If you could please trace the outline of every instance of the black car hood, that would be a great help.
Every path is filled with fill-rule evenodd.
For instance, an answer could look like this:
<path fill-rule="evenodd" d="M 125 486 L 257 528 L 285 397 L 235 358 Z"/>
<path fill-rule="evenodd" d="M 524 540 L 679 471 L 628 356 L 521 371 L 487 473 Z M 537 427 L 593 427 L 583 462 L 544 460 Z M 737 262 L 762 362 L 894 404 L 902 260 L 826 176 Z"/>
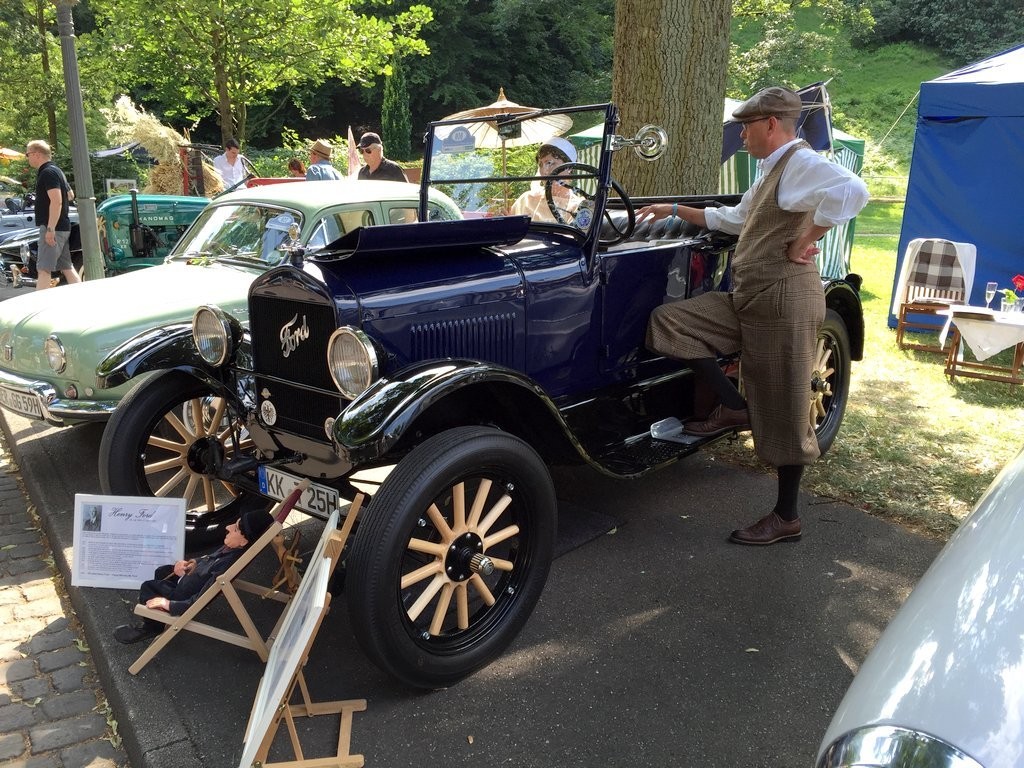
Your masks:
<path fill-rule="evenodd" d="M 309 258 L 313 261 L 323 261 L 361 256 L 365 254 L 394 253 L 413 250 L 420 252 L 435 250 L 451 251 L 492 246 L 508 246 L 517 243 L 524 238 L 529 228 L 530 220 L 529 216 L 501 216 L 483 218 L 408 224 L 384 225 L 358 228 L 335 240 L 325 248 Z"/>

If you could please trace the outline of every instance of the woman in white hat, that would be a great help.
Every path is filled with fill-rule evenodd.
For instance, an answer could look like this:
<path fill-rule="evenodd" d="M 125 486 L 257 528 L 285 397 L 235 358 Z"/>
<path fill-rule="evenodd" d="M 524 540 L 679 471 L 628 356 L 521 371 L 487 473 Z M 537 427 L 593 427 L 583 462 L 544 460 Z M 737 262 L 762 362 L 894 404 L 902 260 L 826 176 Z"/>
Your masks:
<path fill-rule="evenodd" d="M 537 153 L 538 175 L 551 175 L 556 168 L 567 163 L 575 163 L 577 159 L 577 151 L 570 141 L 561 137 L 553 137 L 542 144 Z M 534 181 L 530 189 L 522 194 L 511 206 L 509 213 L 513 215 L 526 215 L 537 221 L 555 222 L 556 219 L 546 199 L 544 182 Z M 572 223 L 575 212 L 583 198 L 573 192 L 569 187 L 553 182 L 551 187 L 553 203 L 559 208 L 564 223 Z"/>

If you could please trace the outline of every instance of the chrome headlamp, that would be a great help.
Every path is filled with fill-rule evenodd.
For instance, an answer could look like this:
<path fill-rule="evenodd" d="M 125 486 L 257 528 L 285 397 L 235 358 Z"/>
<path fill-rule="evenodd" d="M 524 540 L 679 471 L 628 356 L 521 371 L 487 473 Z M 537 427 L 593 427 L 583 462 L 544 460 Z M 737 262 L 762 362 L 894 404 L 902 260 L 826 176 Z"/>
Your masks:
<path fill-rule="evenodd" d="M 52 370 L 56 373 L 61 373 L 65 370 L 67 361 L 65 350 L 58 336 L 51 334 L 44 342 L 43 348 L 49 364 Z"/>
<path fill-rule="evenodd" d="M 981 764 L 958 749 L 942 740 L 923 732 L 895 726 L 867 726 L 850 731 L 832 742 L 817 764 L 816 768 L 853 768 L 863 766 L 875 768 L 898 768 L 904 766 L 918 765 L 936 768 L 985 768 Z"/>
<path fill-rule="evenodd" d="M 217 306 L 203 306 L 198 308 L 194 314 L 192 324 L 193 340 L 201 358 L 211 366 L 220 366 L 230 359 L 234 354 L 241 332 L 237 322 Z"/>
<path fill-rule="evenodd" d="M 327 351 L 328 368 L 335 384 L 341 393 L 348 399 L 353 399 L 368 388 L 379 376 L 378 360 L 375 348 L 367 335 L 358 329 L 345 326 L 336 330 L 329 340 Z"/>

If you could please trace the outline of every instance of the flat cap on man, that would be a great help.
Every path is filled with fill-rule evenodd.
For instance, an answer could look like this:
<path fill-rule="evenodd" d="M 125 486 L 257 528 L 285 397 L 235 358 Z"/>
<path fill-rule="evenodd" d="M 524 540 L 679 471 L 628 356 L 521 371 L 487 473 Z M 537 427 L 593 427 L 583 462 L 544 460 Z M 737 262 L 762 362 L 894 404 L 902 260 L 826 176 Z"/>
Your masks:
<path fill-rule="evenodd" d="M 786 118 L 799 118 L 802 108 L 802 102 L 799 95 L 789 89 L 773 86 L 764 89 L 753 95 L 739 106 L 732 114 L 734 119 L 742 122 L 772 116 Z"/>

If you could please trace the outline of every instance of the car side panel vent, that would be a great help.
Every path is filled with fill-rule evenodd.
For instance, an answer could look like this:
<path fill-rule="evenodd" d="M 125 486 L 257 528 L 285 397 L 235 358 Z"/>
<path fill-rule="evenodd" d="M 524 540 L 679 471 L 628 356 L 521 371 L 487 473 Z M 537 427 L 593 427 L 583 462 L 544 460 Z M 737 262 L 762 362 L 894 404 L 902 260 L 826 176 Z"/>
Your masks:
<path fill-rule="evenodd" d="M 451 357 L 485 360 L 507 366 L 513 365 L 514 315 L 507 313 L 467 319 L 453 320 L 414 325 L 411 329 L 413 359 L 418 360 Z"/>

